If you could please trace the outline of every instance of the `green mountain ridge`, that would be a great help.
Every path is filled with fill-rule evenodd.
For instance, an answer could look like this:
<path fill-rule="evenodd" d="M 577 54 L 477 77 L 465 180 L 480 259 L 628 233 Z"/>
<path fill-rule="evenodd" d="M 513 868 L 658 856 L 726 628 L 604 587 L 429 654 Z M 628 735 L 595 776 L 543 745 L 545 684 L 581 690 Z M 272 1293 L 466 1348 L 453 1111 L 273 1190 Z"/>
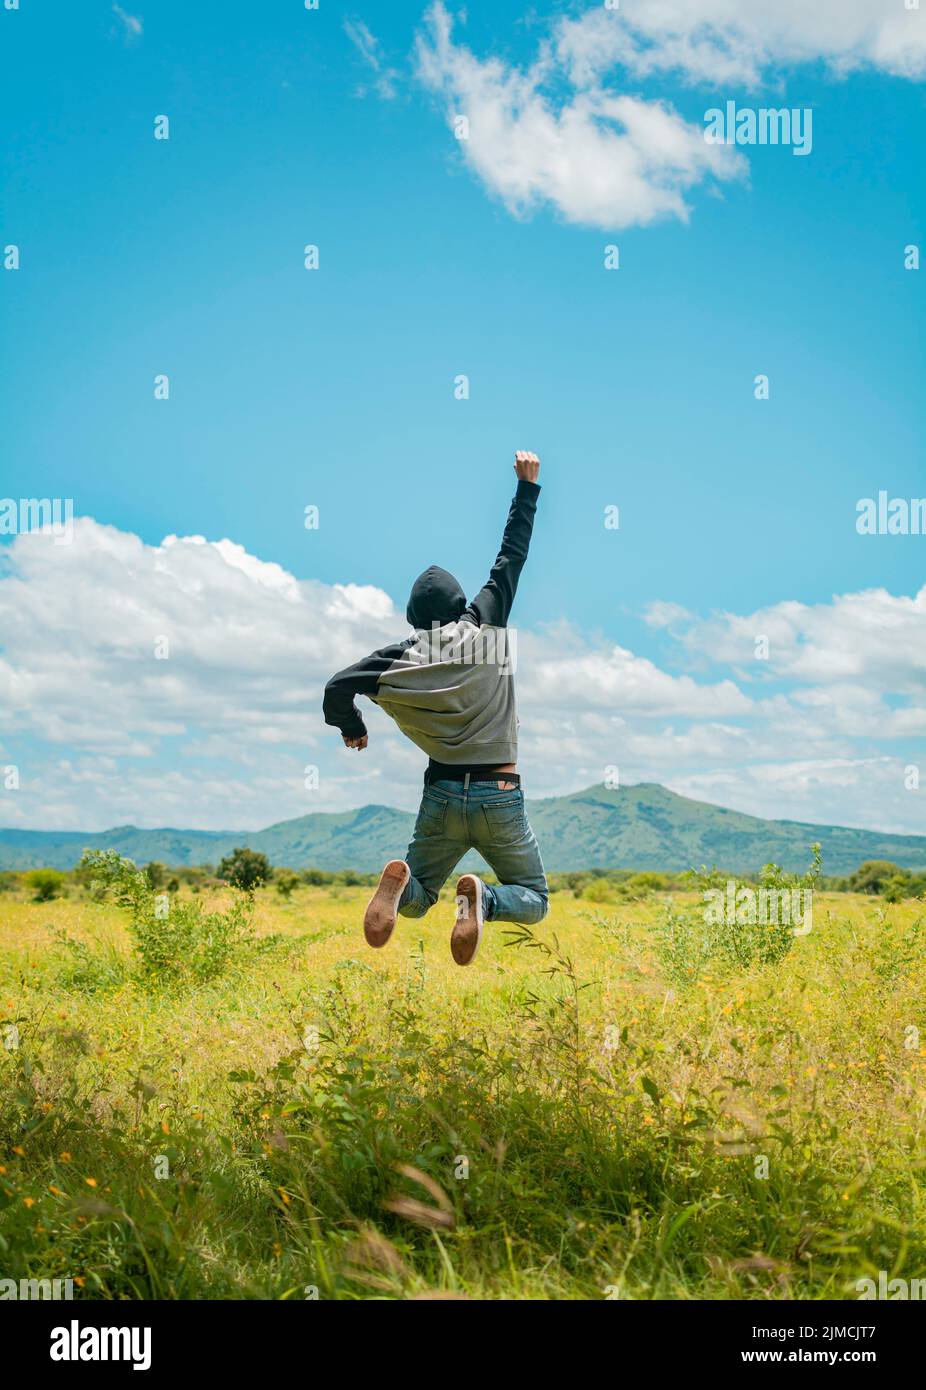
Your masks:
<path fill-rule="evenodd" d="M 844 876 L 866 859 L 887 859 L 913 871 L 926 871 L 926 837 L 782 820 L 767 820 L 678 795 L 657 784 L 643 783 L 614 790 L 598 787 L 528 802 L 528 814 L 541 845 L 546 868 L 552 872 L 596 868 L 624 868 L 678 871 L 703 864 L 743 873 L 754 872 L 771 860 L 794 872 L 809 863 L 811 843 L 821 843 L 825 873 Z M 273 864 L 295 868 L 348 869 L 369 873 L 405 850 L 414 822 L 414 814 L 375 803 L 347 812 L 319 812 L 280 822 L 257 832 L 191 831 L 173 828 L 145 829 L 129 825 L 94 833 L 0 829 L 0 869 L 72 868 L 85 848 L 112 848 L 141 864 L 155 859 L 172 865 L 214 864 L 238 845 L 264 852 Z M 462 863 L 475 866 L 482 861 L 472 853 Z"/>

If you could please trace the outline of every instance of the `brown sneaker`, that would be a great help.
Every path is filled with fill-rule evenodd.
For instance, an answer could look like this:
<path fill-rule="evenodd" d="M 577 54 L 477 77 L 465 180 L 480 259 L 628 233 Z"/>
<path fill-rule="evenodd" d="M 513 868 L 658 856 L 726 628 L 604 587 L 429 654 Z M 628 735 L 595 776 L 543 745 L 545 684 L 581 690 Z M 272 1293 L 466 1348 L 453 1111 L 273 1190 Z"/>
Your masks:
<path fill-rule="evenodd" d="M 366 909 L 364 917 L 364 932 L 367 943 L 372 947 L 382 947 L 387 943 L 395 927 L 399 900 L 410 876 L 408 865 L 404 861 L 394 860 L 388 862 L 383 869 L 379 883 Z"/>
<path fill-rule="evenodd" d="M 461 966 L 471 963 L 475 957 L 481 940 L 483 928 L 483 885 L 481 879 L 474 874 L 464 874 L 458 880 L 456 887 L 456 920 L 451 938 L 451 953 L 456 963 Z"/>

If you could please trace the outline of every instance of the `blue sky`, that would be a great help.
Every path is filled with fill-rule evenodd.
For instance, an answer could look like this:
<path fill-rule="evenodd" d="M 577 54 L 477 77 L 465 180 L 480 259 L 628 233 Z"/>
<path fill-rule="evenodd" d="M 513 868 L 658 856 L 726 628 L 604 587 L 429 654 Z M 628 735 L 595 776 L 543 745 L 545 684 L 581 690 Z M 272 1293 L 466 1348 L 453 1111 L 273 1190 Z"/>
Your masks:
<path fill-rule="evenodd" d="M 539 735 L 525 763 L 537 791 L 563 791 L 594 781 L 601 763 L 755 812 L 926 830 L 921 800 L 896 781 L 923 754 L 923 665 L 890 651 L 838 670 L 838 654 L 897 622 L 901 649 L 923 637 L 924 536 L 858 536 L 855 502 L 882 489 L 904 499 L 923 495 L 923 278 L 904 268 L 904 247 L 923 240 L 924 16 L 912 12 L 871 28 L 883 5 L 821 6 L 813 24 L 772 3 L 758 29 L 726 21 L 723 0 L 679 1 L 667 31 L 634 30 L 641 10 L 626 0 L 613 63 L 587 71 L 603 6 L 473 2 L 443 33 L 426 3 L 284 4 L 31 5 L 2 12 L 2 243 L 20 246 L 21 269 L 3 275 L 3 496 L 72 497 L 78 514 L 157 548 L 167 535 L 229 541 L 303 582 L 373 587 L 396 602 L 397 620 L 366 612 L 374 645 L 401 635 L 409 579 L 436 560 L 475 590 L 494 554 L 511 487 L 514 448 L 541 454 L 542 511 L 515 616 L 538 639 L 563 625 L 601 660 L 615 643 L 671 681 L 732 682 L 753 700 L 790 702 L 785 714 L 673 699 L 625 725 L 619 672 L 581 722 L 562 710 L 575 751 L 558 763 Z M 165 705 L 166 734 L 150 705 L 113 745 L 57 705 L 60 693 L 30 673 L 7 587 L 5 651 L 14 711 L 0 727 L 5 760 L 37 769 L 8 805 L 7 822 L 261 824 L 267 816 L 381 800 L 410 804 L 421 759 L 404 760 L 383 719 L 390 759 L 361 772 L 318 725 L 319 666 L 305 665 L 305 730 L 273 746 L 324 770 L 319 805 L 274 789 L 255 739 L 273 739 L 274 709 L 229 736 L 196 700 Z M 647 145 L 635 201 L 616 174 L 601 205 L 598 163 L 582 175 L 583 136 L 563 120 L 589 96 L 597 103 L 616 93 L 695 128 L 723 102 L 813 108 L 813 153 L 796 158 L 787 147 L 742 148 L 737 172 L 702 169 L 696 149 L 678 183 L 682 214 L 652 215 L 667 181 Z M 117 584 L 90 559 L 76 576 L 30 570 L 35 585 L 86 584 L 84 647 L 94 647 L 95 584 Z M 760 612 L 791 626 L 758 673 L 749 636 Z M 553 122 L 567 178 L 550 181 L 548 147 L 530 107 Z M 236 667 L 199 662 L 202 689 L 221 701 Z M 471 142 L 455 141 L 447 118 L 475 93 Z M 858 606 L 848 629 L 834 597 L 884 591 L 891 601 Z M 702 37 L 710 20 L 699 70 L 672 57 L 678 38 Z M 48 598 L 33 611 L 51 652 L 63 638 Z M 237 794 L 197 799 L 204 769 Z M 812 708 L 833 716 L 817 733 L 791 722 Z M 18 572 L 14 552 L 41 537 L 6 542 L 8 584 Z M 170 374 L 170 401 L 154 400 L 153 377 Z M 320 246 L 320 270 L 303 269 L 304 244 Z M 603 270 L 607 244 L 620 246 L 621 270 Z M 170 141 L 152 138 L 157 114 L 170 116 Z M 755 374 L 769 375 L 770 400 L 754 399 Z M 453 398 L 456 374 L 470 376 L 470 399 Z M 320 507 L 318 531 L 303 528 L 305 505 Z M 620 506 L 620 531 L 602 525 L 607 505 Z M 735 728 L 735 750 L 703 732 Z M 81 767 L 95 797 L 89 807 L 75 780 Z M 653 621 L 653 602 L 686 612 Z M 25 686 L 47 715 L 26 713 Z M 176 777 L 176 801 L 155 793 Z M 497 101 L 491 130 L 478 120 Z M 883 710 L 905 715 L 887 730 Z"/>

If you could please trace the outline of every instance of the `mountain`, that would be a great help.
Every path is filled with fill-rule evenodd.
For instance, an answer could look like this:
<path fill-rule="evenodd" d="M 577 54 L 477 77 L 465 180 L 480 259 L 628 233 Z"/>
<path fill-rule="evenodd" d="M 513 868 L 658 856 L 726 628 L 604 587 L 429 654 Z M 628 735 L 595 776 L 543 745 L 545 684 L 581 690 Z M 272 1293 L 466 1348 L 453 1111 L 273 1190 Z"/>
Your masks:
<path fill-rule="evenodd" d="M 531 822 L 543 848 L 545 863 L 550 870 L 604 866 L 677 871 L 703 864 L 740 872 L 756 871 L 771 860 L 794 872 L 807 867 L 811 844 L 821 843 L 824 874 L 847 875 L 866 859 L 887 859 L 911 870 L 926 870 L 926 836 L 909 836 L 783 820 L 766 820 L 678 795 L 658 785 L 645 783 L 612 791 L 597 786 L 566 796 L 535 802 L 530 807 Z"/>
<path fill-rule="evenodd" d="M 808 864 L 810 844 L 821 843 L 825 873 L 844 876 L 866 859 L 888 859 L 910 870 L 926 871 L 926 836 L 909 836 L 789 821 L 765 820 L 677 795 L 658 785 L 645 783 L 613 790 L 595 786 L 572 794 L 528 802 L 528 812 L 550 872 L 602 867 L 679 871 L 706 863 L 735 872 L 753 872 L 770 860 L 797 871 Z M 112 848 L 141 864 L 154 859 L 173 865 L 214 864 L 238 845 L 263 851 L 274 865 L 370 871 L 405 850 L 415 816 L 393 808 L 371 805 L 348 812 L 311 814 L 254 832 L 212 832 L 122 827 L 99 833 L 0 830 L 0 868 L 73 867 L 84 848 Z M 472 855 L 464 862 L 476 866 L 479 857 Z"/>

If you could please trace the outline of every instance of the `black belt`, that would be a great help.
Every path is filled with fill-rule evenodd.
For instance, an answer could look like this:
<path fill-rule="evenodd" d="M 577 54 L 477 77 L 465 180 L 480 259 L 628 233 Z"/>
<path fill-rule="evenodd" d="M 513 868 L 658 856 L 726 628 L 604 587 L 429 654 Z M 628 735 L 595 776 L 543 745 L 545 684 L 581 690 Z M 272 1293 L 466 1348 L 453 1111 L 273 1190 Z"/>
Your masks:
<path fill-rule="evenodd" d="M 520 786 L 520 775 L 516 773 L 484 769 L 435 765 L 426 769 L 424 778 L 425 784 L 437 781 L 449 780 L 458 781 L 487 781 L 511 783 Z"/>

